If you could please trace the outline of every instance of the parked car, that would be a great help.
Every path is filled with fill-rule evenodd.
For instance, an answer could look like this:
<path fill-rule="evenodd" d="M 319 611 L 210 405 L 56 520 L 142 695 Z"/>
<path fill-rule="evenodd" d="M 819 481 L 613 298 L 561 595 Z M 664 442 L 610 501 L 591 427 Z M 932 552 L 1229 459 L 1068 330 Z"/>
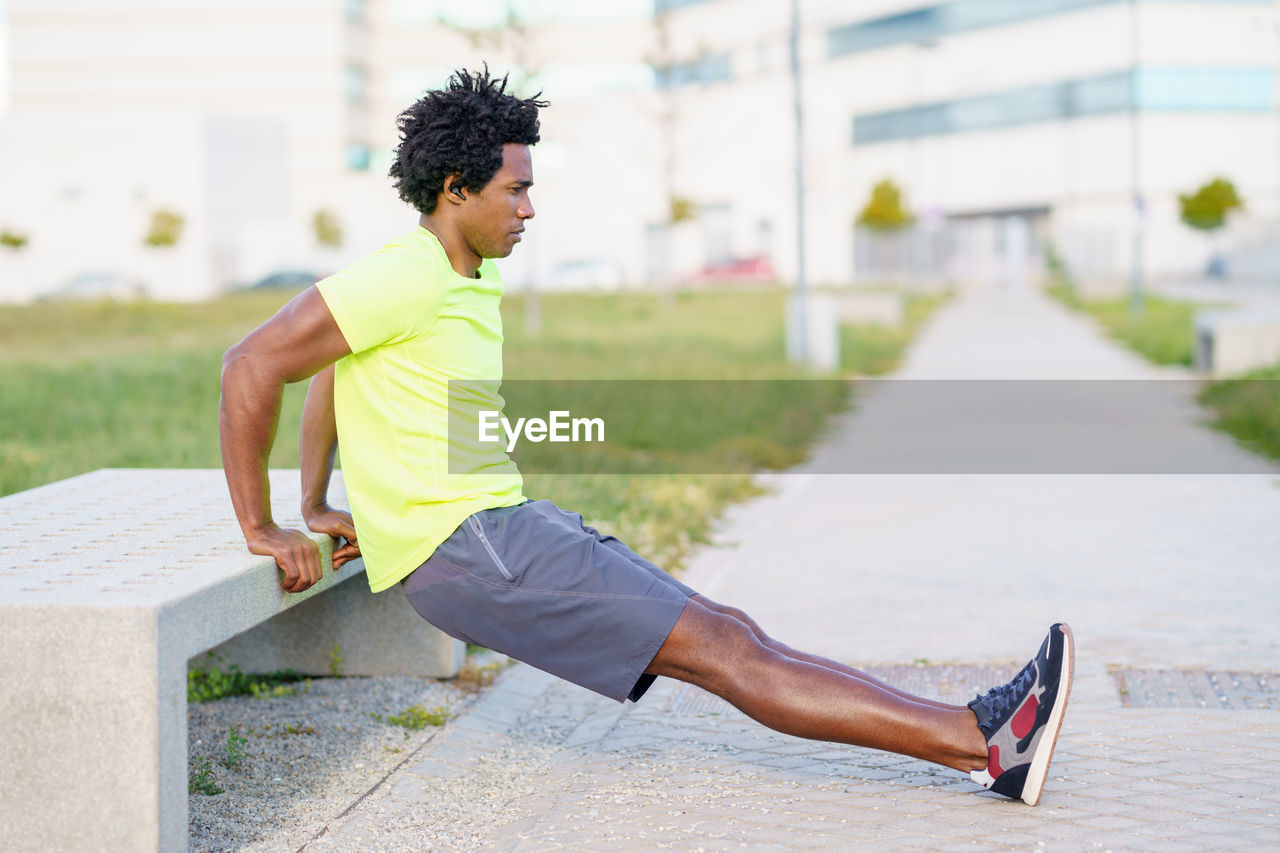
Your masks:
<path fill-rule="evenodd" d="M 719 283 L 764 282 L 776 279 L 775 271 L 769 257 L 765 256 L 753 256 L 755 257 L 738 258 L 718 263 L 708 264 L 688 279 L 691 283 Z"/>
<path fill-rule="evenodd" d="M 70 279 L 56 290 L 42 296 L 41 300 L 129 300 L 145 298 L 149 295 L 146 284 L 139 278 L 115 271 L 92 271 L 79 274 Z"/>

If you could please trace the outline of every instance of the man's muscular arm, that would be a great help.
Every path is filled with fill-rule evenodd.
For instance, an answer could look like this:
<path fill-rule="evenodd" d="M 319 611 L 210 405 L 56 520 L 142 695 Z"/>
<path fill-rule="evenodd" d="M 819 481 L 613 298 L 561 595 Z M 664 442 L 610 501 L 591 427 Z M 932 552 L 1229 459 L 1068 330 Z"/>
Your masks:
<path fill-rule="evenodd" d="M 327 496 L 337 445 L 337 430 L 334 406 L 334 365 L 329 365 L 312 378 L 304 406 L 301 433 L 302 516 L 309 529 L 347 540 L 332 554 L 332 563 L 335 570 L 347 562 L 361 556 L 351 515 L 328 504 Z"/>
<path fill-rule="evenodd" d="M 273 557 L 285 575 L 282 585 L 287 592 L 301 592 L 319 580 L 322 572 L 318 547 L 303 532 L 278 527 L 271 517 L 267 465 L 277 426 L 284 385 L 311 376 L 351 351 L 319 292 L 314 286 L 295 297 L 267 321 L 226 352 L 223 359 L 220 425 L 223 462 L 233 505 L 250 552 Z"/>

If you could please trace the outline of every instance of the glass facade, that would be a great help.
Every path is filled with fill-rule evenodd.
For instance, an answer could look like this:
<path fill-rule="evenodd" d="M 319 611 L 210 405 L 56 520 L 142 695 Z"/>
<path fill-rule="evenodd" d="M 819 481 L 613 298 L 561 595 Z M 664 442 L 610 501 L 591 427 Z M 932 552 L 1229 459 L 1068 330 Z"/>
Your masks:
<path fill-rule="evenodd" d="M 367 144 L 359 142 L 352 142 L 347 145 L 347 166 L 349 170 L 356 171 L 360 171 L 369 170 L 372 158 L 372 152 L 370 148 Z"/>
<path fill-rule="evenodd" d="M 344 90 L 348 100 L 357 101 L 365 98 L 367 87 L 367 75 L 363 68 L 353 65 L 349 65 L 344 70 Z"/>
<path fill-rule="evenodd" d="M 708 55 L 692 61 L 654 69 L 654 82 L 659 89 L 672 88 L 698 83 L 715 83 L 728 81 L 731 77 L 731 66 L 729 53 L 717 53 Z"/>
<path fill-rule="evenodd" d="M 1022 88 L 945 102 L 855 116 L 853 120 L 853 145 L 861 145 L 933 135 L 979 131 L 1130 110 L 1136 94 L 1136 108 L 1143 111 L 1269 111 L 1275 109 L 1275 70 L 1269 67 L 1197 68 L 1161 67 L 1140 67 L 1134 72 L 1127 71 Z"/>
<path fill-rule="evenodd" d="M 954 33 L 1003 25 L 1098 6 L 1122 3 L 1128 0 L 955 0 L 948 2 L 828 29 L 828 53 L 832 58 L 869 51 L 900 44 L 926 43 Z M 1246 5 L 1272 6 L 1272 0 L 1163 0 L 1163 2 L 1229 2 Z"/>
<path fill-rule="evenodd" d="M 653 0 L 653 14 L 659 14 L 672 11 L 712 1 L 713 0 Z"/>
<path fill-rule="evenodd" d="M 1249 67 L 1207 68 L 1181 68 L 1139 67 L 1136 85 L 1139 108 L 1146 110 L 1196 111 L 1248 111 L 1269 110 L 1275 107 L 1275 73 L 1273 69 Z"/>
<path fill-rule="evenodd" d="M 899 44 L 930 42 L 935 40 L 944 33 L 943 19 L 944 7 L 934 6 L 834 28 L 828 30 L 828 52 L 831 57 L 837 57 L 874 50 Z"/>

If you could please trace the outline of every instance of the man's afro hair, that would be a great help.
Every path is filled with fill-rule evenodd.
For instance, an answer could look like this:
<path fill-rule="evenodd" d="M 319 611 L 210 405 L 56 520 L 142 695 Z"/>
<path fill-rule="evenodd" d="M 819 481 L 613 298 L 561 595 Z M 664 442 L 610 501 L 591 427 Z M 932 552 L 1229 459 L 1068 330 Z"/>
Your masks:
<path fill-rule="evenodd" d="M 446 178 L 453 174 L 460 174 L 459 186 L 481 190 L 502 166 L 502 145 L 510 143 L 533 145 L 539 141 L 538 109 L 549 105 L 535 96 L 524 100 L 507 93 L 508 77 L 492 78 L 486 66 L 483 72 L 473 74 L 464 69 L 455 71 L 444 89 L 431 91 L 398 116 L 397 123 L 402 138 L 389 173 L 401 198 L 423 214 L 433 213 Z"/>

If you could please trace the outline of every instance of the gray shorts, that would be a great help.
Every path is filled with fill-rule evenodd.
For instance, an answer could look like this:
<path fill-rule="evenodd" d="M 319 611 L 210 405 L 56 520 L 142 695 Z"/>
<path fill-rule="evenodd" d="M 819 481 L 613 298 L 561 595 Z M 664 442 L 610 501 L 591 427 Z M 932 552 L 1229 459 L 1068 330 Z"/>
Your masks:
<path fill-rule="evenodd" d="M 484 510 L 469 517 L 433 554 L 401 583 L 408 601 L 421 617 L 456 639 L 490 648 L 620 702 L 639 699 L 655 679 L 644 672 L 667 637 L 694 591 L 630 550 L 622 542 L 584 525 L 581 515 L 564 511 L 548 500 L 538 500 L 516 506 Z"/>

